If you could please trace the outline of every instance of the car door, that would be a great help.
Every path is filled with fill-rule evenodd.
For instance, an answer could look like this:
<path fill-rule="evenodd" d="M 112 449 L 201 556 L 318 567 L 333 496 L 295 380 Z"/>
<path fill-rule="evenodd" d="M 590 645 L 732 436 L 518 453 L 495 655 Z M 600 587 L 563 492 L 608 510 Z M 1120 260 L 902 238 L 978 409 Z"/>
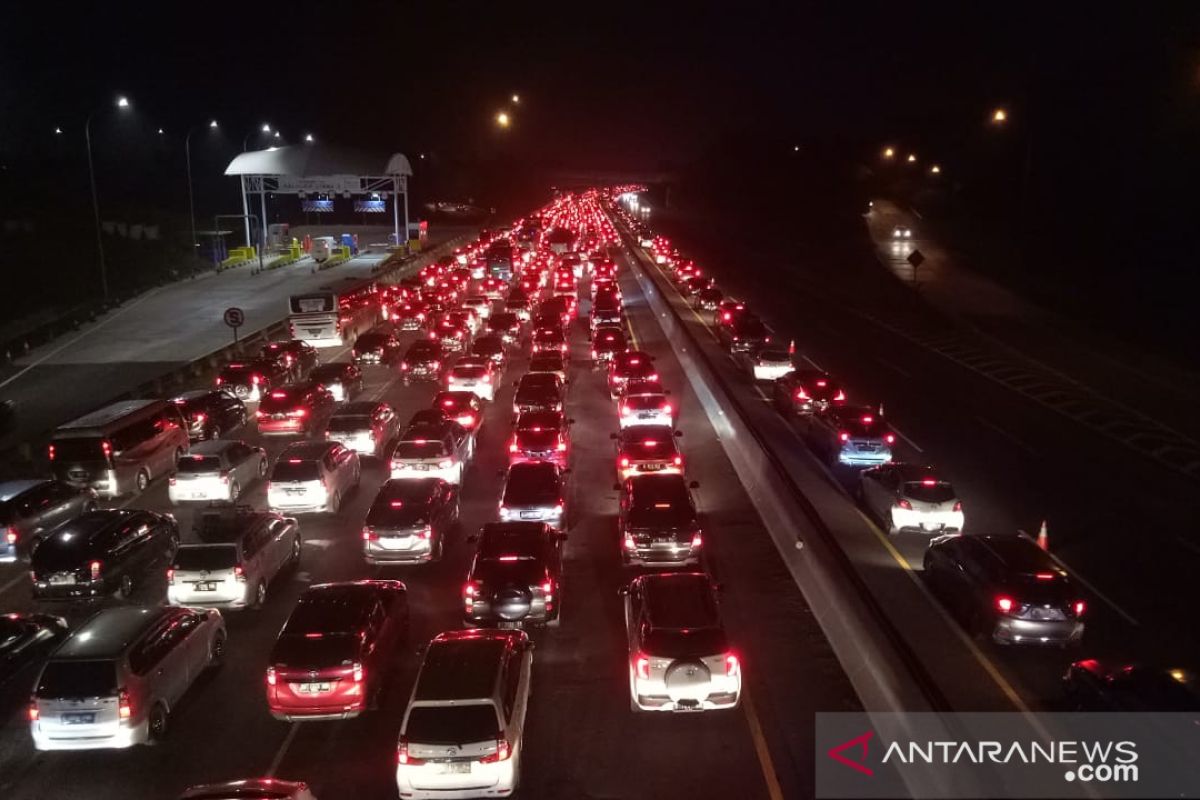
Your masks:
<path fill-rule="evenodd" d="M 177 614 L 166 634 L 166 652 L 160 667 L 164 674 L 165 681 L 171 693 L 169 701 L 172 705 L 176 704 L 202 670 L 207 654 L 207 644 L 201 631 L 202 616 L 190 610 L 179 609 Z"/>
<path fill-rule="evenodd" d="M 265 542 L 264 549 L 270 552 L 270 568 L 269 577 L 274 577 L 288 560 L 292 549 L 291 525 L 284 520 L 271 520 L 265 527 L 263 533 Z"/>
<path fill-rule="evenodd" d="M 157 632 L 149 652 L 149 679 L 153 686 L 155 695 L 166 702 L 169 706 L 174 706 L 185 692 L 190 680 L 188 671 L 189 665 L 188 655 L 183 645 L 186 637 L 183 628 L 183 620 L 191 613 L 181 609 L 173 611 L 163 628 Z"/>
<path fill-rule="evenodd" d="M 219 400 L 221 408 L 221 431 L 227 431 L 239 427 L 246 421 L 246 411 L 244 403 L 235 397 L 224 392 Z"/>

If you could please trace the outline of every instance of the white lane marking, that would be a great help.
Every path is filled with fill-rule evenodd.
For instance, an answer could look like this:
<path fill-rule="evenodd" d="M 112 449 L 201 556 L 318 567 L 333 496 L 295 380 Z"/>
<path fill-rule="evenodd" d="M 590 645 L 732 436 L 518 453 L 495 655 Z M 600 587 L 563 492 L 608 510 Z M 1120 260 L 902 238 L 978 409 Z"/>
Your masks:
<path fill-rule="evenodd" d="M 909 445 L 919 453 L 923 453 L 925 451 L 916 442 L 906 435 L 894 425 L 888 422 L 888 427 Z"/>
<path fill-rule="evenodd" d="M 1038 456 L 1038 451 L 1018 437 L 996 424 L 980 416 L 976 416 L 976 421 L 985 427 L 995 432 L 1027 453 L 1031 455 Z"/>
<path fill-rule="evenodd" d="M 145 293 L 136 300 L 126 305 L 116 312 L 111 314 L 99 322 L 90 326 L 75 337 L 35 360 L 12 376 L 0 383 L 0 389 L 16 380 L 32 369 L 61 352 L 92 333 L 131 310 L 151 296 L 157 293 L 157 289 Z"/>
<path fill-rule="evenodd" d="M 287 735 L 272 760 L 265 774 L 265 778 L 273 778 L 295 737 L 300 727 L 300 722 L 293 722 Z"/>
<path fill-rule="evenodd" d="M 818 364 L 808 355 L 802 356 L 803 360 L 813 367 L 815 369 L 822 372 L 826 371 Z"/>
<path fill-rule="evenodd" d="M 762 399 L 765 402 L 772 403 L 771 399 L 766 393 L 764 389 L 760 385 L 755 385 L 754 388 L 755 391 Z"/>
<path fill-rule="evenodd" d="M 25 572 L 24 574 L 19 574 L 2 586 L 0 586 L 0 596 L 1 596 L 22 581 L 30 581 L 29 573 Z"/>
<path fill-rule="evenodd" d="M 911 373 L 910 373 L 888 360 L 883 358 L 876 357 L 874 360 L 883 366 L 897 373 L 906 378 L 911 379 L 912 377 Z"/>

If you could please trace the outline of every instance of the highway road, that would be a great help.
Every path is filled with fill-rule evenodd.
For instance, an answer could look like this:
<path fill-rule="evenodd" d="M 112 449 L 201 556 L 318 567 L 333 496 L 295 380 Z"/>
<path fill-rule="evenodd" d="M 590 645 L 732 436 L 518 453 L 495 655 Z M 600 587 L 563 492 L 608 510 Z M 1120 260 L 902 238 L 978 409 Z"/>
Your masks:
<path fill-rule="evenodd" d="M 1193 610 L 1199 597 L 1193 576 L 1200 565 L 1200 540 L 1195 533 L 1197 478 L 1145 431 L 1150 424 L 1131 409 L 1125 419 L 1110 423 L 1114 402 L 1099 393 L 1053 394 L 1061 385 L 1072 386 L 1070 375 L 1059 375 L 1059 386 L 1025 385 L 1003 377 L 1039 368 L 1010 349 L 986 362 L 973 351 L 944 343 L 982 340 L 964 321 L 939 312 L 875 264 L 797 263 L 766 242 L 717 242 L 693 224 L 664 225 L 686 256 L 696 259 L 726 292 L 742 298 L 808 361 L 840 378 L 853 401 L 883 404 L 886 418 L 900 436 L 898 458 L 934 464 L 959 489 L 970 532 L 1036 531 L 1042 520 L 1048 521 L 1050 550 L 1084 586 L 1089 600 L 1088 632 L 1079 651 L 1045 651 L 978 645 L 1029 707 L 1051 708 L 1061 700 L 1058 680 L 1069 660 L 1090 655 L 1195 666 L 1200 660 Z M 858 568 L 885 585 L 887 572 L 919 572 L 925 542 L 920 536 L 900 535 L 889 542 L 895 552 L 878 557 L 876 548 L 859 553 Z M 816 495 L 832 489 L 849 505 L 856 478 L 848 471 L 830 470 L 813 459 L 793 423 L 787 423 L 780 446 L 823 478 L 805 490 Z M 758 394 L 726 359 L 723 370 L 749 394 Z M 766 417 L 775 411 L 761 394 L 756 401 Z"/>
<path fill-rule="evenodd" d="M 700 482 L 697 498 L 705 517 L 708 566 L 723 584 L 724 618 L 747 675 L 745 700 L 738 711 L 676 716 L 633 715 L 628 711 L 627 666 L 618 589 L 630 577 L 620 564 L 615 522 L 614 454 L 609 434 L 617 428 L 616 409 L 607 396 L 603 372 L 591 370 L 583 327 L 574 325 L 567 414 L 575 420 L 570 496 L 575 520 L 566 546 L 563 625 L 536 635 L 531 708 L 520 796 L 538 798 L 792 798 L 812 795 L 813 713 L 860 708 L 855 693 L 733 469 L 630 269 L 621 275 L 630 331 L 638 346 L 656 355 L 663 380 L 680 402 L 679 424 L 689 477 Z M 442 563 L 374 572 L 361 560 L 359 530 L 376 486 L 386 477 L 382 465 L 367 466 L 361 489 L 336 517 L 302 517 L 304 548 L 300 571 L 273 586 L 264 611 L 229 614 L 229 657 L 223 669 L 197 685 L 172 719 L 170 732 L 163 744 L 121 752 L 35 754 L 20 708 L 9 710 L 0 729 L 0 795 L 8 800 L 171 798 L 189 784 L 266 774 L 308 780 L 320 798 L 394 798 L 394 747 L 402 712 L 419 660 L 417 647 L 439 631 L 460 627 L 460 592 L 472 549 L 460 536 L 451 542 Z M 408 585 L 413 618 L 410 652 L 380 710 L 355 720 L 287 724 L 270 718 L 263 697 L 263 671 L 268 650 L 300 591 L 309 583 L 374 575 L 402 578 Z M 522 373 L 528 355 L 514 354 L 497 400 L 488 408 L 475 461 L 466 477 L 462 509 L 464 534 L 496 516 L 513 383 Z M 432 385 L 401 386 L 387 367 L 370 367 L 364 396 L 386 399 L 406 417 L 430 403 Z M 17 566 L 0 566 L 0 612 L 30 607 L 28 579 Z M 161 482 L 133 503 L 141 507 L 170 511 Z M 145 586 L 140 600 L 161 602 L 165 586 Z M 262 507 L 265 493 L 260 485 L 243 499 Z M 285 443 L 273 438 L 263 443 L 274 457 Z M 190 528 L 190 512 L 178 511 L 183 530 Z M 262 441 L 252 430 L 240 432 L 249 441 Z"/>

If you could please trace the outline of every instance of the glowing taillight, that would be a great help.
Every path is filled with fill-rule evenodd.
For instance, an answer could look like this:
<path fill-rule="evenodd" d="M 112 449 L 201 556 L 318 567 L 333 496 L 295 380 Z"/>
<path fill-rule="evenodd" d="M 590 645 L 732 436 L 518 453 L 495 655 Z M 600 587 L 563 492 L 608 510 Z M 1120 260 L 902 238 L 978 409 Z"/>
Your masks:
<path fill-rule="evenodd" d="M 566 442 L 560 439 L 555 447 L 558 452 L 564 452 L 567 450 L 567 446 Z"/>
<path fill-rule="evenodd" d="M 245 569 L 240 565 L 235 565 L 233 570 L 235 579 L 240 582 L 246 582 Z"/>
<path fill-rule="evenodd" d="M 727 677 L 736 677 L 740 672 L 740 662 L 737 656 L 732 653 L 730 653 L 725 656 L 724 665 L 725 663 L 725 672 Z"/>
<path fill-rule="evenodd" d="M 681 455 L 676 455 L 673 460 L 676 467 L 681 467 L 683 463 L 683 459 Z"/>
<path fill-rule="evenodd" d="M 89 563 L 89 568 L 90 578 L 92 582 L 100 580 L 101 576 L 102 565 L 101 561 L 96 560 Z"/>
<path fill-rule="evenodd" d="M 5 540 L 8 545 L 15 545 L 18 539 L 18 533 L 14 528 L 10 527 L 6 529 Z"/>
<path fill-rule="evenodd" d="M 365 526 L 362 530 L 361 534 L 363 541 L 373 541 L 378 539 L 377 535 L 371 527 Z"/>
<path fill-rule="evenodd" d="M 895 444 L 896 438 L 894 434 L 889 433 L 884 436 L 885 441 L 889 444 Z"/>
<path fill-rule="evenodd" d="M 844 390 L 839 390 L 832 400 L 835 402 L 843 402 L 846 400 L 846 396 Z"/>
<path fill-rule="evenodd" d="M 618 460 L 621 468 L 626 468 L 630 466 L 630 459 L 627 457 L 622 457 Z"/>
<path fill-rule="evenodd" d="M 1080 599 L 1079 601 L 1075 601 L 1072 607 L 1074 612 L 1075 616 L 1080 617 L 1085 613 L 1086 609 L 1086 603 Z"/>
<path fill-rule="evenodd" d="M 996 607 L 1000 612 L 1006 614 L 1012 611 L 1015 605 L 1015 603 L 1013 599 L 1007 596 L 998 596 L 995 601 Z"/>
<path fill-rule="evenodd" d="M 794 398 L 799 401 L 801 401 L 810 399 L 806 392 L 803 388 L 799 388 L 795 393 Z"/>
<path fill-rule="evenodd" d="M 121 689 L 118 699 L 118 715 L 121 720 L 129 720 L 132 716 L 132 709 L 128 692 Z"/>
<path fill-rule="evenodd" d="M 900 509 L 907 510 L 912 510 L 912 506 L 910 501 L 904 498 L 901 498 L 896 501 L 896 507 Z"/>
<path fill-rule="evenodd" d="M 509 759 L 511 755 L 511 748 L 506 738 L 501 737 L 497 739 L 497 748 L 495 753 L 481 758 L 481 763 L 493 763 Z"/>
<path fill-rule="evenodd" d="M 631 534 L 625 534 L 623 541 L 623 545 L 625 549 L 631 551 L 636 549 L 636 544 Z"/>
<path fill-rule="evenodd" d="M 663 408 L 663 412 L 669 415 L 673 412 L 672 406 L 669 404 L 664 404 Z"/>
<path fill-rule="evenodd" d="M 693 535 L 691 542 L 691 548 L 694 549 L 698 548 L 702 546 L 702 535 L 700 531 L 696 531 Z"/>
<path fill-rule="evenodd" d="M 515 453 L 519 452 L 519 447 L 517 442 L 515 438 L 509 444 L 509 453 Z"/>
<path fill-rule="evenodd" d="M 36 701 L 31 701 L 28 707 L 27 715 L 30 722 L 37 722 L 40 717 L 40 711 Z"/>
<path fill-rule="evenodd" d="M 167 583 L 173 586 L 175 575 L 175 568 L 168 568 L 166 572 Z"/>
<path fill-rule="evenodd" d="M 844 442 L 848 441 L 850 437 L 849 433 L 845 432 L 840 432 L 839 437 L 840 441 Z"/>
<path fill-rule="evenodd" d="M 352 675 L 354 683 L 362 683 L 365 678 L 365 670 L 363 664 L 356 662 L 352 666 Z"/>
<path fill-rule="evenodd" d="M 649 680 L 650 676 L 650 659 L 644 654 L 638 653 L 635 657 L 635 669 L 638 678 L 642 680 Z"/>
<path fill-rule="evenodd" d="M 48 457 L 50 461 L 54 461 L 56 456 L 56 450 L 55 445 L 51 444 L 48 447 Z"/>
<path fill-rule="evenodd" d="M 268 667 L 266 671 L 266 681 L 267 685 L 271 686 L 275 686 L 277 682 L 277 676 L 276 671 L 274 667 Z"/>
<path fill-rule="evenodd" d="M 961 501 L 956 501 L 953 508 L 953 511 L 958 512 L 962 512 L 962 505 Z"/>
<path fill-rule="evenodd" d="M 408 743 L 406 739 L 402 737 L 399 742 L 397 750 L 397 761 L 399 765 L 418 766 L 425 764 L 423 759 L 412 758 L 408 752 Z"/>

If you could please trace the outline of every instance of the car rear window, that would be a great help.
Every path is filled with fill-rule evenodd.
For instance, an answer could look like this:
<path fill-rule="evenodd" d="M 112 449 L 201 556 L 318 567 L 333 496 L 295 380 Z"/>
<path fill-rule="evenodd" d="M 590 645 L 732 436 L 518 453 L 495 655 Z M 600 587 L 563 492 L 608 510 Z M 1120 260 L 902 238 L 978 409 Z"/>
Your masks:
<path fill-rule="evenodd" d="M 274 664 L 281 666 L 321 669 L 353 663 L 359 656 L 359 647 L 360 639 L 357 634 L 319 631 L 308 635 L 285 634 L 280 636 L 273 649 L 271 659 Z"/>
<path fill-rule="evenodd" d="M 279 482 L 300 481 L 314 481 L 320 478 L 318 462 L 305 460 L 293 461 L 286 459 L 282 459 L 275 464 L 270 480 Z"/>
<path fill-rule="evenodd" d="M 35 691 L 36 697 L 48 699 L 78 698 L 112 696 L 116 691 L 116 666 L 113 660 L 51 660 L 46 663 Z"/>
<path fill-rule="evenodd" d="M 483 367 L 469 366 L 460 366 L 452 369 L 451 373 L 453 377 L 457 378 L 472 379 L 478 379 L 486 376 L 486 371 Z"/>
<path fill-rule="evenodd" d="M 498 715 L 493 704 L 473 704 L 450 706 L 416 706 L 411 709 L 404 733 L 409 742 L 423 744 L 464 744 L 484 741 L 496 738 L 499 732 Z"/>
<path fill-rule="evenodd" d="M 328 424 L 328 430 L 334 432 L 349 432 L 366 430 L 370 430 L 372 427 L 371 417 L 367 415 L 339 415 L 331 418 Z"/>
<path fill-rule="evenodd" d="M 760 360 L 768 362 L 786 362 L 790 360 L 790 355 L 784 350 L 767 349 L 760 352 L 758 356 Z"/>
<path fill-rule="evenodd" d="M 945 503 L 955 499 L 955 493 L 952 486 L 947 483 L 937 483 L 931 486 L 918 482 L 910 482 L 905 484 L 905 495 L 909 498 L 923 502 L 936 503 Z"/>
<path fill-rule="evenodd" d="M 219 457 L 214 455 L 189 455 L 181 458 L 178 464 L 178 472 L 185 474 L 192 474 L 214 472 L 220 471 L 221 467 L 221 463 Z"/>
<path fill-rule="evenodd" d="M 355 351 L 360 351 L 383 347 L 387 340 L 387 336 L 380 334 L 371 334 L 367 333 L 358 337 L 354 346 Z"/>
<path fill-rule="evenodd" d="M 259 410 L 265 413 L 271 413 L 290 410 L 294 408 L 299 404 L 301 397 L 301 392 L 287 388 L 274 390 L 261 400 Z"/>
<path fill-rule="evenodd" d="M 559 487 L 552 467 L 539 467 L 531 469 L 519 470 L 514 469 L 506 483 L 502 502 L 508 505 L 553 505 L 559 501 Z"/>
<path fill-rule="evenodd" d="M 220 545 L 185 545 L 179 548 L 174 559 L 174 569 L 187 572 L 198 571 L 212 571 L 229 569 L 237 564 L 237 550 L 235 545 L 229 544 Z"/>
<path fill-rule="evenodd" d="M 667 658 L 680 658 L 690 656 L 702 656 L 723 653 L 728 650 L 728 642 L 723 629 L 716 627 L 686 629 L 654 628 L 648 629 L 643 636 L 643 648 L 652 655 Z"/>
<path fill-rule="evenodd" d="M 77 438 L 54 439 L 52 443 L 56 461 L 66 460 L 73 461 L 107 461 L 103 451 L 102 442 L 105 440 L 101 437 L 81 437 Z"/>
<path fill-rule="evenodd" d="M 448 454 L 445 443 L 439 440 L 424 440 L 422 441 L 410 441 L 400 442 L 397 446 L 394 454 L 394 458 L 405 459 L 425 459 L 442 457 Z"/>

